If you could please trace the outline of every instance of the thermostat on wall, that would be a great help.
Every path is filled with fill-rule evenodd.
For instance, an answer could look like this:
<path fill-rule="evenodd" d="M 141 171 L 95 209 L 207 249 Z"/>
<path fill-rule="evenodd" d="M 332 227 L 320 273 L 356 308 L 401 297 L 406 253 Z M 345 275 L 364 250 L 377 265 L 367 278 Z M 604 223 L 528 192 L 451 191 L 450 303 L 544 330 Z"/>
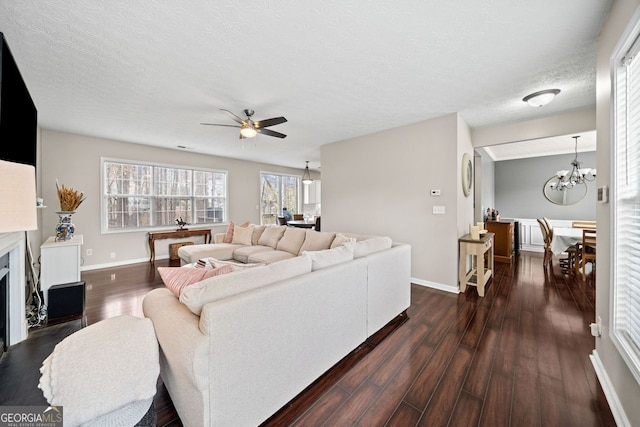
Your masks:
<path fill-rule="evenodd" d="M 607 203 L 608 201 L 608 188 L 607 186 L 603 186 L 597 189 L 597 201 L 601 203 Z"/>

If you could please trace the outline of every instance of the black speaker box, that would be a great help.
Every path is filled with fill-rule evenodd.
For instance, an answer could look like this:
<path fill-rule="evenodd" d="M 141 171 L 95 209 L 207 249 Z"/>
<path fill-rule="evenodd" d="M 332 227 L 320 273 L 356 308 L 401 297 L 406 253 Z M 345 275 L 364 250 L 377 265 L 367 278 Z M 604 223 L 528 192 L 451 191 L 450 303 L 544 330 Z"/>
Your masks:
<path fill-rule="evenodd" d="M 48 290 L 48 315 L 49 319 L 71 316 L 81 316 L 84 314 L 85 302 L 85 282 L 70 283 L 51 286 Z"/>

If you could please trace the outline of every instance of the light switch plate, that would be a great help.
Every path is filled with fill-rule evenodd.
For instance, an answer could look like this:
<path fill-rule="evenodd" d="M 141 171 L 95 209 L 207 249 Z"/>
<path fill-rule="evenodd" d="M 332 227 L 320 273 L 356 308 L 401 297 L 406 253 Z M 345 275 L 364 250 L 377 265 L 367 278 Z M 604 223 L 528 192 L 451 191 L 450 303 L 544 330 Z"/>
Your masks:
<path fill-rule="evenodd" d="M 433 214 L 437 214 L 441 215 L 445 214 L 445 206 L 433 206 Z"/>
<path fill-rule="evenodd" d="M 432 189 L 430 193 L 432 197 L 433 196 L 440 196 L 441 194 L 441 190 L 439 189 Z"/>

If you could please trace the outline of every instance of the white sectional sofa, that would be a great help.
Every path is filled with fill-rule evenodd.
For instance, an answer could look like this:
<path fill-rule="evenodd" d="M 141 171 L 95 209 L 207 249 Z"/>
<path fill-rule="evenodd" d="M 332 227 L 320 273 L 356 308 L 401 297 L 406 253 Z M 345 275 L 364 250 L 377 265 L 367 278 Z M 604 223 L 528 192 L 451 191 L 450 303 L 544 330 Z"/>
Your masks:
<path fill-rule="evenodd" d="M 265 421 L 334 365 L 408 308 L 410 304 L 410 246 L 393 242 L 387 237 L 352 236 L 358 240 L 321 251 L 300 251 L 285 259 L 204 280 L 185 289 L 179 299 L 167 289 L 157 289 L 150 292 L 143 301 L 143 311 L 153 322 L 160 347 L 161 375 L 183 423 L 187 426 L 255 426 Z M 212 251 L 233 260 L 235 250 L 225 244 L 209 248 L 205 256 L 211 256 Z M 252 258 L 257 252 L 247 256 L 247 261 L 266 262 L 265 258 Z M 286 245 L 263 252 L 286 251 Z M 193 253 L 183 253 L 183 260 L 190 261 Z M 311 240 L 326 236 L 311 235 Z"/>

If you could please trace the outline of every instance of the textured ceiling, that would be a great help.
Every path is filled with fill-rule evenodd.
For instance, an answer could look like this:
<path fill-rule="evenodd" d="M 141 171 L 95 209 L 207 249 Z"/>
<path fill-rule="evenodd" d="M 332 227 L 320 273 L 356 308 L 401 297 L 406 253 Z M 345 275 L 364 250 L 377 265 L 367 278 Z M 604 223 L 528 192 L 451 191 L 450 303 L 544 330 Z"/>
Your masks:
<path fill-rule="evenodd" d="M 170 148 L 182 145 L 193 151 L 303 168 L 306 159 L 319 166 L 321 145 L 408 124 L 458 111 L 472 128 L 521 121 L 595 106 L 595 61 L 596 39 L 612 0 L 475 0 L 437 1 L 409 0 L 389 2 L 308 0 L 214 1 L 163 1 L 1 0 L 0 5 L 0 30 L 4 33 L 38 109 L 40 125 L 44 128 Z M 283 115 L 290 121 L 272 128 L 289 136 L 283 140 L 262 135 L 241 145 L 236 128 L 201 126 L 200 122 L 233 123 L 219 108 L 229 109 L 241 116 L 243 108 L 254 108 L 256 120 Z M 526 95 L 545 88 L 561 88 L 561 94 L 550 105 L 535 109 L 520 100 Z"/>

